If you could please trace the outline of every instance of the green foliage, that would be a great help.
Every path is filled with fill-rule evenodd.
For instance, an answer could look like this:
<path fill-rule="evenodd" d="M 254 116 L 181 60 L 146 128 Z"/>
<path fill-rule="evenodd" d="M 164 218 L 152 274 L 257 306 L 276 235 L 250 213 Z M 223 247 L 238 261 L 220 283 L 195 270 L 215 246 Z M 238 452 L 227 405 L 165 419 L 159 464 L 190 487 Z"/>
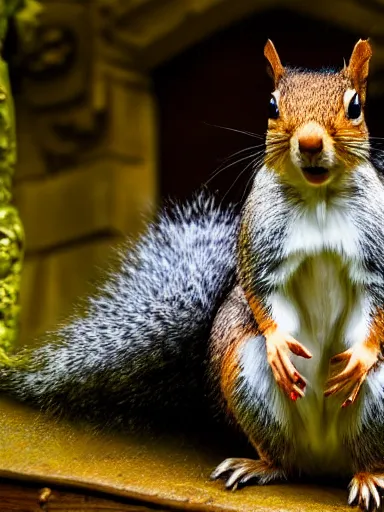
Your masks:
<path fill-rule="evenodd" d="M 24 231 L 17 211 L 10 203 L 12 196 L 12 178 L 16 161 L 15 118 L 11 90 L 6 62 L 0 56 L 0 365 L 9 366 L 19 363 L 18 359 L 13 360 L 7 354 L 13 347 L 17 336 L 20 310 L 19 301 L 20 282 L 24 249 Z M 25 48 L 32 43 L 34 33 L 36 28 L 41 7 L 35 0 L 0 0 L 0 40 L 4 41 L 6 35 L 9 19 L 14 18 L 21 44 Z"/>

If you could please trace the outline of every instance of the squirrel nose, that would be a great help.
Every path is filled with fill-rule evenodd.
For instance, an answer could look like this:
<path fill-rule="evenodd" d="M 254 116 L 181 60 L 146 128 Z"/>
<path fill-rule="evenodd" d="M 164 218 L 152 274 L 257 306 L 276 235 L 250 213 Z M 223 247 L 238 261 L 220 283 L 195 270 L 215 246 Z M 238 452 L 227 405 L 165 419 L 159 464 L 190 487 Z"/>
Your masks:
<path fill-rule="evenodd" d="M 307 134 L 309 135 L 304 135 L 300 137 L 298 141 L 299 145 L 299 149 L 301 153 L 307 153 L 313 155 L 321 152 L 323 148 L 323 140 L 321 136 L 317 134 Z"/>

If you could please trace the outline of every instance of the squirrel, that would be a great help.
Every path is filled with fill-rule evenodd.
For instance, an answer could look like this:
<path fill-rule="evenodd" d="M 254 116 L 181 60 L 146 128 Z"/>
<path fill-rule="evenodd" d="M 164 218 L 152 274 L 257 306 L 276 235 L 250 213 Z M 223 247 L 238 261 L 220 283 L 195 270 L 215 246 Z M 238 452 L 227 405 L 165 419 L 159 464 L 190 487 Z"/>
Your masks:
<path fill-rule="evenodd" d="M 123 423 L 144 406 L 161 407 L 174 403 L 179 390 L 187 403 L 202 381 L 212 390 L 218 407 L 244 432 L 258 455 L 255 459 L 227 458 L 212 472 L 212 479 L 226 478 L 226 487 L 233 490 L 254 481 L 262 484 L 299 475 L 350 477 L 348 502 L 367 511 L 380 508 L 384 481 L 384 377 L 383 354 L 384 328 L 384 179 L 373 162 L 364 112 L 371 47 L 367 40 L 358 40 L 347 65 L 339 71 L 327 70 L 313 71 L 284 67 L 273 44 L 269 39 L 264 50 L 275 87 L 271 95 L 263 166 L 254 170 L 254 184 L 240 215 L 235 210 L 222 208 L 206 195 L 161 216 L 135 248 L 125 255 L 120 271 L 113 275 L 97 298 L 91 299 L 87 318 L 77 318 L 48 337 L 48 343 L 40 348 L 24 351 L 11 363 L 3 362 L 0 374 L 0 391 L 45 410 L 69 413 L 85 419 Z"/>
<path fill-rule="evenodd" d="M 360 40 L 354 48 L 348 64 L 339 72 L 327 70 L 316 72 L 283 67 L 275 47 L 269 40 L 264 51 L 274 82 L 274 90 L 271 95 L 264 164 L 256 173 L 251 191 L 242 212 L 237 248 L 237 282 L 215 318 L 211 336 L 212 373 L 221 390 L 226 409 L 246 434 L 259 456 L 258 460 L 230 458 L 219 464 L 211 478 L 226 477 L 226 487 L 231 489 L 255 479 L 262 484 L 297 473 L 346 477 L 354 475 L 350 483 L 348 502 L 366 510 L 379 509 L 384 485 L 384 368 L 382 364 L 384 336 L 384 179 L 372 163 L 368 131 L 364 118 L 368 71 L 372 50 L 368 41 Z"/>

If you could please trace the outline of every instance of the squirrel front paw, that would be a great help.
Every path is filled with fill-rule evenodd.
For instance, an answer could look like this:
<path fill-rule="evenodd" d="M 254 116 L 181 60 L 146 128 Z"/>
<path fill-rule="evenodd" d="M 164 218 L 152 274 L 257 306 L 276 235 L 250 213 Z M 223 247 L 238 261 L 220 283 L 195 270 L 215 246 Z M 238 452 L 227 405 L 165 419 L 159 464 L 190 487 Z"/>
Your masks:
<path fill-rule="evenodd" d="M 312 354 L 300 343 L 291 336 L 277 329 L 275 329 L 265 333 L 267 353 L 267 358 L 277 384 L 291 400 L 295 401 L 300 397 L 304 397 L 304 390 L 306 386 L 306 381 L 298 372 L 289 358 L 289 353 L 291 352 L 298 356 L 306 358 L 311 358 Z"/>
<path fill-rule="evenodd" d="M 381 502 L 379 491 L 383 492 L 384 488 L 384 474 L 378 474 L 362 472 L 355 475 L 349 485 L 349 491 L 348 504 L 352 506 L 355 505 L 359 506 L 363 511 L 370 512 L 380 510 Z"/>
<path fill-rule="evenodd" d="M 331 368 L 340 363 L 347 363 L 343 370 L 332 377 L 327 381 L 324 396 L 330 396 L 343 391 L 348 392 L 348 396 L 341 406 L 345 407 L 355 402 L 362 385 L 370 371 L 376 367 L 380 360 L 379 354 L 375 348 L 364 344 L 359 344 L 331 358 L 330 362 Z"/>
<path fill-rule="evenodd" d="M 257 480 L 258 485 L 263 485 L 277 479 L 285 479 L 286 477 L 282 469 L 277 468 L 271 463 L 262 459 L 257 460 L 242 458 L 228 458 L 221 463 L 212 473 L 210 477 L 213 480 L 224 477 L 227 478 L 225 486 L 227 489 L 235 491 L 239 485 L 243 486 L 247 484 L 252 480 Z"/>

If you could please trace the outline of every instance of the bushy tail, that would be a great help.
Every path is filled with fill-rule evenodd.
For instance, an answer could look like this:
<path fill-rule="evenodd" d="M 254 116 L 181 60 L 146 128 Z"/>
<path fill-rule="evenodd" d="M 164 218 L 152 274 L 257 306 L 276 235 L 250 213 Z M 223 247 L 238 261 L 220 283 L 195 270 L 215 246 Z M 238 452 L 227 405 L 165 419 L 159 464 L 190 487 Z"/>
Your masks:
<path fill-rule="evenodd" d="M 212 198 L 200 196 L 194 201 L 182 207 L 174 207 L 151 226 L 133 251 L 129 251 L 125 256 L 120 269 L 103 287 L 99 296 L 90 300 L 87 317 L 72 319 L 68 325 L 47 336 L 47 343 L 33 351 L 23 353 L 18 365 L 0 371 L 0 389 L 20 400 L 34 404 L 41 409 L 94 421 L 101 425 L 128 424 L 141 413 L 163 413 L 174 406 L 191 408 L 196 396 L 202 392 L 210 328 L 219 305 L 233 284 L 235 276 L 235 249 L 239 220 L 232 209 L 223 210 L 216 206 Z"/>

